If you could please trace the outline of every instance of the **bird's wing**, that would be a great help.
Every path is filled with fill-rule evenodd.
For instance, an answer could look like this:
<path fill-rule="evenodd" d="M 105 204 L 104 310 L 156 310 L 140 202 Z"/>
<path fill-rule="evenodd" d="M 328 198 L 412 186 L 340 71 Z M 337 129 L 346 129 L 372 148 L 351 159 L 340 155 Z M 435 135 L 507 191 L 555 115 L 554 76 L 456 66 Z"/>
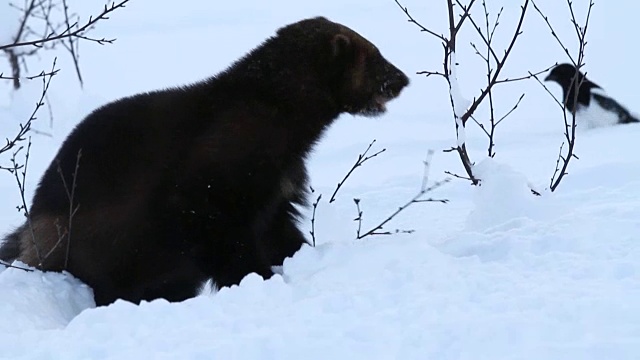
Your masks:
<path fill-rule="evenodd" d="M 592 92 L 592 96 L 594 101 L 605 110 L 610 111 L 616 114 L 619 119 L 618 123 L 627 123 L 640 122 L 640 120 L 632 115 L 629 111 L 613 99 L 609 97 L 596 92 Z"/>

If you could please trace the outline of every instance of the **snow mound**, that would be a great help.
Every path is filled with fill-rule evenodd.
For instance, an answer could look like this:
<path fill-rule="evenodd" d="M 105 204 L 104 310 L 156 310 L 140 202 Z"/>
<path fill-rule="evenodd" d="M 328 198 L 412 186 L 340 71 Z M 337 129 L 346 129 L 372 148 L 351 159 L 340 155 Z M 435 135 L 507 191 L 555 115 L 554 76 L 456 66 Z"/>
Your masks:
<path fill-rule="evenodd" d="M 506 227 L 515 226 L 529 218 L 538 216 L 540 212 L 539 203 L 540 199 L 532 195 L 526 177 L 505 164 L 501 164 L 488 157 L 473 167 L 474 174 L 481 180 L 480 186 L 475 189 L 474 200 L 474 207 L 467 219 L 467 230 L 473 230 L 480 231 L 489 229 L 493 227 Z"/>
<path fill-rule="evenodd" d="M 67 273 L 43 272 L 37 270 L 30 272 L 21 269 L 9 268 L 0 273 L 0 318 L 12 320 L 0 322 L 0 333 L 18 331 L 38 329 L 42 330 L 63 328 L 77 315 L 84 310 L 95 306 L 92 290 L 74 277 Z M 15 266 L 26 266 L 16 261 Z"/>

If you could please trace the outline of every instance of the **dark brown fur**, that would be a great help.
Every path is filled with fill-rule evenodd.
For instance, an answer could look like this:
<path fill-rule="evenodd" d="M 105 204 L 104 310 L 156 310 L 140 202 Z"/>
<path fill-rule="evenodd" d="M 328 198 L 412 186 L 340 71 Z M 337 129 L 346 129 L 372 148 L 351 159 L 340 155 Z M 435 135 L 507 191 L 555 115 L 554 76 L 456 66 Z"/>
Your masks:
<path fill-rule="evenodd" d="M 347 27 L 318 16 L 284 27 L 272 37 L 220 74 L 191 86 L 148 93 L 122 99 L 99 108 L 82 121 L 65 141 L 55 159 L 42 177 L 33 199 L 31 227 L 27 223 L 8 236 L 0 251 L 0 257 L 6 260 L 16 259 L 45 270 L 66 270 L 93 287 L 97 305 L 107 304 L 119 298 L 135 302 L 160 298 L 178 301 L 194 296 L 203 282 L 212 278 L 219 287 L 237 284 L 247 274 L 255 272 L 267 278 L 273 274 L 271 268 L 296 252 L 306 242 L 296 223 L 297 212 L 295 206 L 304 204 L 307 179 L 305 159 L 326 128 L 343 112 L 376 117 L 385 111 L 384 104 L 397 96 L 408 83 L 407 76 L 384 59 L 374 45 Z M 77 209 L 69 228 L 70 202 L 64 184 L 71 186 L 79 150 L 81 154 L 73 204 Z"/>

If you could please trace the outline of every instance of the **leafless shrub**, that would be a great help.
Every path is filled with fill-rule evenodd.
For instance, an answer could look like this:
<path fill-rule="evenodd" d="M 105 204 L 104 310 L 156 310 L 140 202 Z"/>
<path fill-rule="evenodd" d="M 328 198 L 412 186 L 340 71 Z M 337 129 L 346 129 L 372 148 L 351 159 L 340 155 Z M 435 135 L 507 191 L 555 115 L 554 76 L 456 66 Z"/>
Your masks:
<path fill-rule="evenodd" d="M 427 158 L 424 162 L 424 173 L 421 187 L 417 194 L 408 201 L 400 206 L 382 221 L 368 230 L 363 232 L 362 228 L 363 212 L 360 207 L 361 199 L 355 198 L 353 200 L 356 206 L 358 215 L 354 220 L 358 222 L 356 234 L 356 239 L 362 239 L 368 236 L 379 235 L 389 235 L 401 233 L 412 233 L 416 230 L 410 229 L 396 229 L 392 231 L 385 230 L 384 227 L 399 214 L 410 206 L 417 203 L 434 202 L 446 204 L 449 200 L 446 199 L 428 198 L 423 197 L 429 193 L 450 181 L 449 177 L 437 182 L 430 186 L 428 184 L 431 159 L 434 151 L 429 151 Z"/>
<path fill-rule="evenodd" d="M 410 229 L 396 229 L 392 231 L 383 230 L 385 226 L 398 215 L 407 208 L 413 204 L 431 202 L 448 203 L 447 199 L 426 198 L 425 195 L 448 182 L 449 178 L 444 179 L 429 186 L 428 181 L 429 168 L 433 151 L 429 151 L 427 158 L 424 162 L 425 169 L 422 184 L 419 192 L 406 203 L 402 205 L 394 211 L 377 225 L 373 227 L 368 231 L 362 232 L 362 228 L 363 212 L 360 207 L 361 199 L 355 198 L 353 200 L 357 208 L 358 216 L 353 220 L 357 222 L 356 239 L 361 239 L 369 236 L 378 235 L 388 235 L 400 233 L 412 233 L 416 230 Z M 356 161 L 341 181 L 339 181 L 328 203 L 331 204 L 337 199 L 336 195 L 355 170 L 367 161 L 381 154 L 387 150 L 384 148 L 370 155 L 367 155 L 376 141 L 375 138 L 363 152 L 359 154 Z M 315 246 L 316 242 L 316 234 L 315 230 L 316 212 L 318 206 L 322 198 L 322 194 L 319 194 L 316 200 L 312 205 L 311 229 L 310 234 L 312 238 L 312 245 Z M 310 192 L 315 193 L 315 191 L 312 187 Z"/>
<path fill-rule="evenodd" d="M 370 144 L 367 147 L 364 152 L 358 155 L 356 162 L 354 164 L 346 174 L 341 181 L 338 182 L 336 186 L 328 203 L 330 204 L 336 201 L 336 197 L 339 191 L 356 169 L 361 166 L 367 161 L 377 156 L 386 151 L 386 149 L 384 148 L 370 155 L 367 155 L 376 141 L 374 138 Z M 311 226 L 310 234 L 312 238 L 312 244 L 315 248 L 316 242 L 316 228 L 315 230 L 316 212 L 317 208 L 322 198 L 322 194 L 319 194 L 316 200 L 312 205 L 312 209 Z M 310 189 L 312 193 L 315 193 L 315 190 L 312 186 Z"/>
<path fill-rule="evenodd" d="M 471 119 L 480 125 L 489 139 L 488 156 L 494 156 L 494 136 L 496 126 L 515 110 L 522 98 L 515 104 L 512 110 L 497 120 L 495 116 L 493 95 L 492 91 L 495 85 L 526 79 L 532 76 L 510 79 L 500 77 L 501 72 L 521 32 L 522 26 L 529 4 L 529 0 L 525 0 L 521 8 L 520 18 L 509 43 L 501 57 L 497 54 L 493 40 L 502 10 L 497 15 L 495 21 L 491 25 L 490 16 L 484 0 L 483 4 L 485 16 L 484 30 L 476 23 L 470 12 L 476 1 L 472 0 L 466 6 L 458 0 L 447 0 L 447 4 L 449 24 L 449 36 L 442 35 L 423 26 L 411 16 L 407 8 L 402 5 L 399 0 L 395 0 L 396 4 L 403 10 L 410 22 L 419 26 L 421 30 L 435 37 L 441 41 L 444 52 L 443 71 L 421 71 L 417 73 L 428 76 L 437 75 L 445 79 L 449 88 L 449 94 L 456 130 L 457 145 L 446 151 L 456 151 L 459 155 L 467 176 L 457 175 L 452 175 L 470 180 L 472 184 L 477 185 L 480 181 L 474 174 L 472 169 L 473 165 L 466 148 L 465 129 L 468 120 Z M 457 63 L 456 56 L 458 34 L 467 20 L 472 24 L 475 30 L 482 40 L 485 49 L 482 53 L 478 46 L 472 43 L 473 47 L 478 55 L 485 61 L 487 70 L 487 84 L 473 100 L 468 105 L 461 95 L 456 72 Z M 489 130 L 472 117 L 478 108 L 488 97 L 490 105 L 490 126 Z M 462 12 L 456 22 L 455 11 L 457 5 Z"/>
<path fill-rule="evenodd" d="M 360 167 L 363 163 L 370 159 L 375 157 L 387 150 L 384 148 L 371 155 L 367 156 L 367 154 L 373 145 L 377 141 L 374 139 L 368 146 L 366 150 L 361 154 L 358 155 L 358 158 L 355 163 L 345 176 L 337 185 L 328 203 L 332 203 L 335 201 L 337 193 L 346 181 L 356 168 Z"/>
<path fill-rule="evenodd" d="M 108 19 L 108 15 L 119 8 L 123 8 L 129 0 L 125 0 L 105 6 L 101 13 L 95 16 L 90 16 L 88 20 L 82 23 L 79 15 L 71 12 L 66 0 L 24 0 L 22 5 L 13 2 L 9 5 L 16 9 L 20 15 L 20 24 L 12 37 L 14 42 L 6 44 L 0 44 L 0 50 L 4 52 L 8 59 L 11 69 L 11 76 L 0 75 L 0 78 L 12 80 L 15 89 L 19 89 L 23 71 L 28 71 L 26 58 L 37 54 L 43 50 L 51 50 L 61 46 L 68 52 L 72 59 L 78 79 L 82 86 L 83 81 L 79 65 L 79 48 L 80 40 L 95 42 L 99 44 L 110 44 L 116 39 L 96 38 L 88 36 L 88 32 L 101 20 Z"/>
<path fill-rule="evenodd" d="M 563 115 L 565 141 L 561 144 L 559 154 L 553 174 L 550 181 L 550 191 L 555 191 L 567 173 L 568 164 L 572 158 L 579 159 L 574 152 L 576 137 L 576 106 L 570 109 L 567 108 L 568 99 L 558 100 L 539 79 L 536 74 L 532 74 L 559 106 Z M 569 50 L 558 36 L 548 18 L 533 0 L 532 1 L 534 7 L 540 16 L 543 18 L 556 41 L 560 45 L 571 62 L 578 71 L 572 80 L 571 83 L 574 88 L 573 92 L 567 91 L 567 98 L 572 92 L 574 96 L 573 103 L 577 105 L 578 91 L 585 78 L 580 78 L 578 72 L 584 65 L 585 48 L 587 44 L 586 35 L 590 17 L 594 2 L 590 0 L 584 25 L 581 26 L 576 19 L 573 2 L 571 0 L 567 0 L 567 4 L 571 15 L 571 21 L 578 39 L 578 54 L 575 59 Z M 566 152 L 562 152 L 566 143 L 567 147 Z M 570 117 L 566 112 L 570 112 Z"/>
<path fill-rule="evenodd" d="M 567 0 L 571 11 L 572 21 L 581 44 L 577 60 L 572 59 L 568 50 L 557 37 L 547 18 L 532 0 L 524 0 L 521 5 L 519 19 L 503 52 L 499 52 L 494 37 L 499 26 L 503 8 L 500 9 L 492 21 L 486 1 L 482 0 L 482 4 L 484 17 L 481 22 L 476 20 L 470 11 L 477 0 L 471 0 L 465 5 L 459 0 L 447 0 L 449 35 L 443 35 L 437 31 L 424 26 L 410 14 L 409 10 L 398 0 L 394 0 L 411 23 L 415 25 L 423 32 L 440 41 L 443 48 L 444 58 L 442 71 L 425 70 L 416 73 L 428 76 L 437 76 L 446 79 L 456 131 L 457 144 L 445 152 L 457 152 L 460 158 L 466 174 L 462 175 L 446 172 L 451 176 L 468 180 L 475 186 L 481 181 L 473 173 L 473 164 L 466 148 L 465 129 L 469 119 L 479 126 L 488 139 L 487 154 L 490 158 L 495 156 L 496 128 L 517 109 L 525 95 L 521 94 L 511 109 L 504 114 L 497 116 L 494 105 L 496 101 L 493 91 L 496 85 L 509 83 L 534 78 L 539 81 L 537 76 L 550 70 L 556 63 L 540 71 L 530 72 L 526 75 L 513 78 L 501 77 L 501 73 L 523 30 L 523 24 L 531 3 L 546 21 L 554 35 L 574 64 L 579 68 L 583 65 L 585 38 L 589 15 L 584 26 L 580 26 L 576 20 L 571 0 Z M 484 63 L 486 68 L 486 84 L 472 101 L 465 101 L 461 95 L 458 83 L 456 51 L 459 46 L 458 36 L 465 23 L 470 23 L 481 42 L 477 44 L 472 41 L 471 46 Z M 566 138 L 568 146 L 566 155 L 561 152 L 552 180 L 551 191 L 555 190 L 564 175 L 570 158 L 575 156 L 572 151 L 575 140 L 575 121 L 568 121 L 565 112 Z M 488 101 L 488 123 L 478 120 L 477 110 L 484 101 Z M 558 103 L 564 110 L 564 106 L 556 99 Z M 540 194 L 532 189 L 533 194 Z M 575 87 L 579 86 L 575 80 Z"/>
<path fill-rule="evenodd" d="M 31 78 L 38 78 L 42 79 L 42 89 L 40 97 L 36 103 L 35 107 L 30 116 L 24 124 L 19 124 L 19 128 L 16 134 L 12 138 L 5 137 L 5 144 L 0 149 L 0 157 L 4 153 L 18 146 L 26 140 L 29 133 L 32 129 L 33 122 L 37 119 L 37 115 L 42 106 L 44 106 L 50 83 L 53 76 L 57 75 L 59 69 L 56 68 L 56 60 L 55 58 L 51 69 L 48 73 L 43 71 L 39 74 Z M 0 169 L 4 169 L 10 171 L 15 170 L 15 167 L 6 168 L 0 165 Z M 28 157 L 28 153 L 24 155 Z"/>

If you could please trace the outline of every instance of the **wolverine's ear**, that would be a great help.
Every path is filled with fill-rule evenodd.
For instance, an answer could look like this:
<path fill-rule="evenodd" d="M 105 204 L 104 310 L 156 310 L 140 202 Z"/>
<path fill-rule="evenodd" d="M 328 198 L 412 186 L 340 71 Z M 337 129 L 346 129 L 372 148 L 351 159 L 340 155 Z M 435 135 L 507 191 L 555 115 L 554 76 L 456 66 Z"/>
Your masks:
<path fill-rule="evenodd" d="M 333 37 L 331 41 L 332 49 L 332 54 L 334 58 L 343 57 L 348 54 L 351 50 L 352 44 L 351 39 L 347 36 L 342 34 L 338 34 Z"/>

